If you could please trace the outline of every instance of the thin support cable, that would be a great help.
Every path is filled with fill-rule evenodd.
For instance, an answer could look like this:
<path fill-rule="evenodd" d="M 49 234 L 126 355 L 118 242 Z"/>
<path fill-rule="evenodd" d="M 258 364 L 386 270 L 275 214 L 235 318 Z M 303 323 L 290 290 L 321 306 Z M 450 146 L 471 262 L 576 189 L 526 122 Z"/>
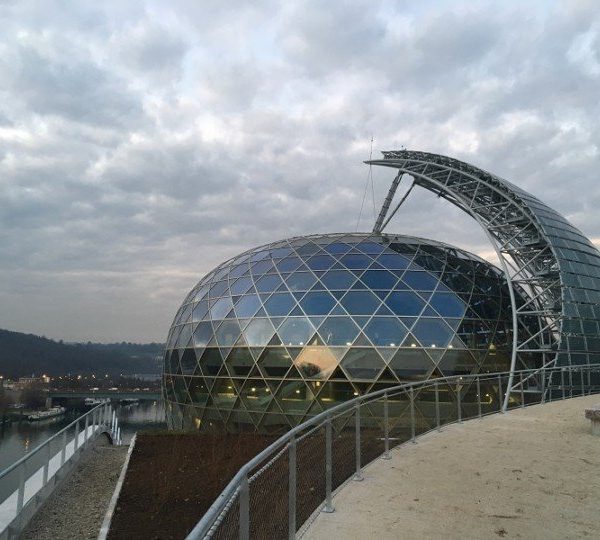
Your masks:
<path fill-rule="evenodd" d="M 358 232 L 358 230 L 363 211 L 370 180 L 372 184 L 372 173 L 371 175 L 372 166 L 370 165 L 366 180 L 365 187 L 362 200 L 359 214 L 356 225 L 355 231 Z M 372 159 L 372 146 L 373 138 L 371 138 L 371 151 L 370 156 Z"/>

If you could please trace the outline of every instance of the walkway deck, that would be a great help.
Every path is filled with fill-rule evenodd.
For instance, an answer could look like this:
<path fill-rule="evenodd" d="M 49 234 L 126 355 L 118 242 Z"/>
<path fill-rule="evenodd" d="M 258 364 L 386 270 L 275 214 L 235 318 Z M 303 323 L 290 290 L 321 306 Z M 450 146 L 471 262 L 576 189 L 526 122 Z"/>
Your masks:
<path fill-rule="evenodd" d="M 589 422 L 584 417 L 584 407 L 600 402 L 600 396 L 590 396 L 526 408 L 446 427 L 441 432 L 425 435 L 414 445 L 410 443 L 393 451 L 391 461 L 377 460 L 365 468 L 364 482 L 349 482 L 334 498 L 335 513 L 320 513 L 302 540 L 361 539 L 369 538 L 388 539 L 479 539 L 504 537 L 534 539 L 597 538 L 600 527 L 600 438 L 591 436 Z"/>

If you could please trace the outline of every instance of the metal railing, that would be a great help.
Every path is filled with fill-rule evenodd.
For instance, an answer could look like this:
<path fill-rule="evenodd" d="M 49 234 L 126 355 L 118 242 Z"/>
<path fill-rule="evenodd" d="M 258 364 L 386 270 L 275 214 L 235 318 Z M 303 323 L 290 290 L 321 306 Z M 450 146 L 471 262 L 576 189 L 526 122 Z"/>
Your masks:
<path fill-rule="evenodd" d="M 363 395 L 335 406 L 290 430 L 242 467 L 189 534 L 187 540 L 205 539 L 294 538 L 318 511 L 334 512 L 332 498 L 335 490 L 348 481 L 362 481 L 362 466 L 377 458 L 390 459 L 390 448 L 410 441 L 415 442 L 418 436 L 456 422 L 501 412 L 510 372 L 446 377 L 400 385 Z M 600 364 L 582 366 L 524 370 L 514 372 L 515 381 L 519 383 L 519 392 L 510 396 L 509 409 L 600 392 Z"/>
<path fill-rule="evenodd" d="M 107 433 L 114 444 L 121 444 L 121 433 L 116 413 L 109 402 L 94 407 L 33 449 L 12 465 L 0 472 L 0 540 L 16 538 L 43 502 L 78 459 L 81 452 L 95 438 L 101 433 Z"/>

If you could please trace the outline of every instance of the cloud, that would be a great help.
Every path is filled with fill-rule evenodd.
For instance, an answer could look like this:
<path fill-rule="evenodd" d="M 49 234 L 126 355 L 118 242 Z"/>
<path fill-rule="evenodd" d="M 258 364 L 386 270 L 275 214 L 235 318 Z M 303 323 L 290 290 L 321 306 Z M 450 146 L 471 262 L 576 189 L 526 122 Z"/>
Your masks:
<path fill-rule="evenodd" d="M 162 340 L 181 299 L 206 271 L 242 250 L 291 235 L 354 230 L 364 192 L 371 135 L 375 137 L 374 152 L 402 146 L 452 155 L 494 172 L 534 193 L 565 215 L 591 237 L 600 238 L 598 167 L 600 138 L 598 89 L 600 53 L 600 15 L 595 2 L 389 2 L 215 2 L 159 1 L 121 3 L 0 2 L 0 253 L 0 326 L 72 340 Z M 466 215 L 429 193 L 415 190 L 390 226 L 391 231 L 439 239 L 484 254 L 491 252 L 485 236 Z M 380 204 L 394 173 L 374 168 L 376 204 Z M 359 229 L 370 230 L 373 220 L 373 203 L 368 196 Z"/>

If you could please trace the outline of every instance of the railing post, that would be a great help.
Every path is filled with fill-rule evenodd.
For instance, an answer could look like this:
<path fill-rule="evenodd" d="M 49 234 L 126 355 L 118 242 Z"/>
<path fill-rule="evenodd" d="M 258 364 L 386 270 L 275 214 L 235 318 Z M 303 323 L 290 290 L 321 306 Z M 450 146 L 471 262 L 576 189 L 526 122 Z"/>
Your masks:
<path fill-rule="evenodd" d="M 325 504 L 323 508 L 323 512 L 328 513 L 334 512 L 334 508 L 332 502 L 332 426 L 331 417 L 328 417 L 325 423 L 326 432 L 325 443 L 325 465 L 326 495 Z"/>
<path fill-rule="evenodd" d="M 360 403 L 357 403 L 355 409 L 355 473 L 353 477 L 353 481 L 362 481 L 363 479 L 361 468 L 361 430 Z"/>
<path fill-rule="evenodd" d="M 51 443 L 47 443 L 46 446 L 46 454 L 44 462 L 43 471 L 43 477 L 42 486 L 46 485 L 48 481 L 49 465 L 51 457 Z"/>
<path fill-rule="evenodd" d="M 523 376 L 523 372 L 521 370 L 520 375 L 520 385 L 521 391 L 520 389 L 521 401 L 521 408 L 523 408 L 525 407 L 524 388 Z"/>
<path fill-rule="evenodd" d="M 249 540 L 250 535 L 249 496 L 249 483 L 247 473 L 242 479 L 239 495 L 239 540 Z"/>
<path fill-rule="evenodd" d="M 542 368 L 541 373 L 541 403 L 545 405 L 545 399 L 546 381 L 545 368 Z"/>
<path fill-rule="evenodd" d="M 391 459 L 389 448 L 389 410 L 388 397 L 387 392 L 384 395 L 384 453 L 381 459 Z"/>
<path fill-rule="evenodd" d="M 457 417 L 458 423 L 462 423 L 462 419 L 461 400 L 461 387 L 459 382 L 458 379 L 456 384 L 457 404 Z"/>
<path fill-rule="evenodd" d="M 436 424 L 438 433 L 441 429 L 440 411 L 439 396 L 439 389 L 438 382 L 434 381 L 435 402 Z"/>
<path fill-rule="evenodd" d="M 24 500 L 24 494 L 26 478 L 26 461 L 23 461 L 19 467 L 19 483 L 17 501 L 17 516 L 22 511 Z"/>
<path fill-rule="evenodd" d="M 502 382 L 501 375 L 498 375 L 498 389 L 500 405 L 500 409 L 498 410 L 502 411 L 503 396 L 502 387 Z"/>
<path fill-rule="evenodd" d="M 581 390 L 580 395 L 583 396 L 585 395 L 584 386 L 584 377 L 583 368 L 580 368 L 580 372 Z"/>
<path fill-rule="evenodd" d="M 79 419 L 76 423 L 75 428 L 74 447 L 74 455 L 79 445 Z"/>
<path fill-rule="evenodd" d="M 564 379 L 565 379 L 564 375 L 565 371 L 564 368 L 561 368 L 561 383 L 562 395 L 562 399 L 564 400 L 566 396 L 565 395 L 565 383 Z"/>
<path fill-rule="evenodd" d="M 482 414 L 481 399 L 482 401 L 481 390 L 480 379 L 479 375 L 478 375 L 476 380 L 478 401 L 478 417 L 482 419 Z"/>
<path fill-rule="evenodd" d="M 67 435 L 67 430 L 63 431 L 62 439 L 61 456 L 60 464 L 62 468 L 63 464 L 64 465 L 66 458 Z"/>
<path fill-rule="evenodd" d="M 289 540 L 295 540 L 296 534 L 296 491 L 297 487 L 296 482 L 296 439 L 294 435 L 290 441 L 288 451 L 288 466 L 289 470 L 288 491 L 288 536 Z"/>
<path fill-rule="evenodd" d="M 85 416 L 84 429 L 84 435 L 83 439 L 84 439 L 83 445 L 85 446 L 88 440 L 89 417 L 89 414 L 86 414 Z"/>
<path fill-rule="evenodd" d="M 414 389 L 412 385 L 409 392 L 410 396 L 410 406 L 411 428 L 411 441 L 416 444 L 416 435 L 415 416 L 414 393 Z"/>
<path fill-rule="evenodd" d="M 572 398 L 573 396 L 573 370 L 570 366 L 568 371 L 569 375 L 569 397 Z"/>

